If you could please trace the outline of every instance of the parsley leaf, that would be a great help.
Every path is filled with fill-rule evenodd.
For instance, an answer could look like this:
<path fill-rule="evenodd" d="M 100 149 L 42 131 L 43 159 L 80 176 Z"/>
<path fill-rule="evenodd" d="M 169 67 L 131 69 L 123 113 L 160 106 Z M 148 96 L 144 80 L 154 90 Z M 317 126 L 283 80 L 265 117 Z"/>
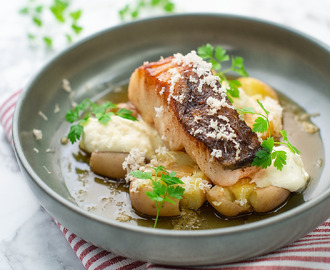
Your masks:
<path fill-rule="evenodd" d="M 133 116 L 131 111 L 123 108 L 118 109 L 116 104 L 114 104 L 108 101 L 100 105 L 92 102 L 90 99 L 85 99 L 74 108 L 67 111 L 65 117 L 66 121 L 72 124 L 78 120 L 78 124 L 72 125 L 69 132 L 68 137 L 72 143 L 73 143 L 80 139 L 83 132 L 83 125 L 86 123 L 90 116 L 95 116 L 101 124 L 106 124 L 110 121 L 112 116 L 116 115 L 122 118 L 134 121 L 138 120 Z"/>
<path fill-rule="evenodd" d="M 282 170 L 283 166 L 286 165 L 287 153 L 281 150 L 274 150 L 274 145 L 286 145 L 292 152 L 296 154 L 300 154 L 300 151 L 289 142 L 286 131 L 285 130 L 279 131 L 283 138 L 283 142 L 275 142 L 271 135 L 269 119 L 269 115 L 270 113 L 259 100 L 257 100 L 258 104 L 264 112 L 264 114 L 257 113 L 251 108 L 247 108 L 237 109 L 238 112 L 242 114 L 249 114 L 260 115 L 256 119 L 254 123 L 252 128 L 253 132 L 257 132 L 264 133 L 268 131 L 268 138 L 261 143 L 262 149 L 256 152 L 256 156 L 253 161 L 252 165 L 264 168 L 270 167 L 274 159 L 274 165 L 278 170 Z"/>
<path fill-rule="evenodd" d="M 287 155 L 285 151 L 274 151 L 271 155 L 271 156 L 274 161 L 274 167 L 281 171 L 284 165 L 286 165 L 286 161 Z"/>
<path fill-rule="evenodd" d="M 175 203 L 171 198 L 181 199 L 184 193 L 184 188 L 179 185 L 184 184 L 179 178 L 175 177 L 176 173 L 171 171 L 171 172 L 167 171 L 165 167 L 161 166 L 155 167 L 157 168 L 152 168 L 155 172 L 153 177 L 152 172 L 142 172 L 139 170 L 130 173 L 130 175 L 140 179 L 149 179 L 152 181 L 153 191 L 146 191 L 146 195 L 152 200 L 156 202 L 156 207 L 157 211 L 154 226 L 155 229 L 159 218 L 159 214 L 164 205 L 165 201 L 170 203 L 175 204 Z M 160 174 L 160 177 L 157 176 Z"/>
<path fill-rule="evenodd" d="M 204 60 L 212 64 L 212 68 L 216 75 L 224 82 L 228 84 L 227 91 L 227 97 L 232 104 L 234 98 L 239 98 L 239 89 L 237 88 L 241 86 L 241 84 L 238 80 L 227 80 L 226 73 L 230 72 L 234 72 L 242 76 L 248 76 L 244 66 L 244 62 L 242 57 L 231 57 L 227 54 L 226 50 L 219 46 L 215 48 L 209 42 L 208 44 L 198 47 L 197 52 L 200 57 Z M 226 70 L 222 70 L 222 63 L 231 60 L 231 67 L 227 68 Z"/>
<path fill-rule="evenodd" d="M 253 166 L 261 167 L 265 169 L 265 168 L 269 167 L 272 163 L 272 158 L 270 153 L 264 149 L 260 149 L 256 154 L 256 157 L 254 159 L 252 163 Z"/>
<path fill-rule="evenodd" d="M 70 140 L 72 144 L 76 142 L 81 136 L 83 132 L 83 126 L 80 124 L 75 124 L 77 125 L 72 125 L 69 132 L 68 137 L 69 141 Z"/>
<path fill-rule="evenodd" d="M 268 129 L 268 124 L 266 119 L 262 117 L 258 117 L 257 119 L 256 117 L 255 123 L 253 125 L 253 132 L 258 132 L 263 133 L 267 131 Z"/>

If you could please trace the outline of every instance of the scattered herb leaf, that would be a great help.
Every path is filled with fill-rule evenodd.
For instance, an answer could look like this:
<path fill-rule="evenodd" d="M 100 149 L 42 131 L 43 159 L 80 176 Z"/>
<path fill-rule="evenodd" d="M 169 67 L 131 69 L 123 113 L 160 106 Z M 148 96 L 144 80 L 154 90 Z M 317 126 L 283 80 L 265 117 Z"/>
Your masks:
<path fill-rule="evenodd" d="M 164 205 L 165 201 L 170 203 L 175 204 L 175 203 L 171 198 L 181 199 L 184 193 L 184 188 L 179 185 L 184 184 L 179 178 L 175 177 L 176 172 L 170 172 L 166 170 L 163 166 L 159 166 L 151 169 L 155 170 L 154 171 L 154 175 L 152 172 L 143 172 L 139 170 L 130 173 L 130 175 L 140 179 L 149 179 L 152 181 L 153 189 L 152 191 L 147 191 L 146 194 L 150 199 L 156 201 L 156 207 L 157 211 L 154 226 L 155 229 L 159 218 L 159 214 Z"/>
<path fill-rule="evenodd" d="M 71 4 L 71 0 L 52 0 L 46 4 L 42 1 L 27 0 L 26 6 L 22 7 L 19 11 L 20 14 L 27 16 L 31 19 L 34 27 L 37 29 L 32 31 L 33 33 L 33 40 L 28 36 L 29 40 L 37 41 L 41 41 L 45 44 L 47 48 L 51 48 L 54 44 L 55 37 L 51 37 L 48 31 L 50 23 L 52 28 L 57 25 L 56 29 L 61 29 L 66 27 L 64 35 L 66 39 L 69 43 L 73 41 L 73 37 L 77 36 L 83 31 L 83 27 L 79 25 L 79 20 L 82 14 L 82 9 L 73 10 Z M 47 17 L 53 19 L 53 22 L 45 19 Z"/>
<path fill-rule="evenodd" d="M 175 9 L 175 3 L 170 0 L 136 0 L 134 4 L 128 4 L 126 5 L 121 9 L 118 12 L 121 19 L 122 20 L 129 19 L 137 19 L 140 15 L 142 10 L 145 9 L 155 8 L 159 8 L 164 11 L 164 12 L 169 13 L 173 12 Z"/>

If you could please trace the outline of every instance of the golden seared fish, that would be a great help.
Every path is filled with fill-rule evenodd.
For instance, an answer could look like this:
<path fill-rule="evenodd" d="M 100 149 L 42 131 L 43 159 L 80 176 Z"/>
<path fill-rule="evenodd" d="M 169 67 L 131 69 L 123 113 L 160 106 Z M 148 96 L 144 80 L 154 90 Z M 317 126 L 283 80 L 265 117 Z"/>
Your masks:
<path fill-rule="evenodd" d="M 213 75 L 211 71 L 211 64 L 204 61 L 193 51 L 185 56 L 178 54 L 161 60 L 157 62 L 147 63 L 136 69 L 130 78 L 128 94 L 130 100 L 146 122 L 153 124 L 171 150 L 175 151 L 184 149 L 199 166 L 202 171 L 216 184 L 224 186 L 229 186 L 237 182 L 240 178 L 248 176 L 255 172 L 257 168 L 250 165 L 256 153 L 261 147 L 257 136 L 240 117 L 226 96 L 226 90 L 222 88 L 218 77 Z"/>

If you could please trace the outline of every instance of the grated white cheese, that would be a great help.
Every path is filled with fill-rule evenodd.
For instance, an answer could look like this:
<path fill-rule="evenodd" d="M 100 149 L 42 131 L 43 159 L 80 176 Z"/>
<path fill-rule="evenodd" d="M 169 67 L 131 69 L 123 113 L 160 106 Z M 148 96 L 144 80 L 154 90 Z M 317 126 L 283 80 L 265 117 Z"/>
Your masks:
<path fill-rule="evenodd" d="M 69 80 L 65 79 L 63 79 L 62 82 L 62 87 L 65 91 L 70 93 L 71 92 L 72 92 L 71 84 L 70 84 Z"/>
<path fill-rule="evenodd" d="M 35 138 L 37 141 L 42 139 L 43 138 L 43 134 L 41 130 L 36 129 L 32 129 L 34 130 L 32 131 L 34 136 L 35 136 Z"/>
<path fill-rule="evenodd" d="M 142 166 L 145 165 L 145 157 L 146 151 L 141 150 L 138 148 L 133 148 L 125 159 L 122 165 L 122 168 L 127 171 L 127 174 L 125 179 L 127 183 L 128 182 L 132 180 L 133 176 L 129 175 L 129 172 L 137 170 Z"/>
<path fill-rule="evenodd" d="M 159 107 L 154 107 L 154 109 L 156 113 L 155 117 L 160 118 L 163 116 L 164 110 L 163 106 Z"/>
<path fill-rule="evenodd" d="M 222 151 L 217 149 L 213 149 L 211 155 L 213 157 L 218 158 L 222 157 Z"/>
<path fill-rule="evenodd" d="M 160 95 L 163 95 L 165 91 L 165 87 L 162 87 L 162 88 L 159 92 Z"/>
<path fill-rule="evenodd" d="M 41 111 L 39 111 L 38 114 L 46 121 L 48 121 L 48 117 Z"/>
<path fill-rule="evenodd" d="M 55 114 L 61 111 L 60 110 L 59 104 L 55 104 L 54 111 Z"/>

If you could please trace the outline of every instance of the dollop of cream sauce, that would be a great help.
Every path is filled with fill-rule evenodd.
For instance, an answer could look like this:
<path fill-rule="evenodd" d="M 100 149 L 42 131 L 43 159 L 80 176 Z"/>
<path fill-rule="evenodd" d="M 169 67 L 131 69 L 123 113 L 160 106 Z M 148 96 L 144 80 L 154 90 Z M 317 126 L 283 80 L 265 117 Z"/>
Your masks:
<path fill-rule="evenodd" d="M 146 152 L 145 156 L 150 159 L 157 148 L 165 146 L 156 130 L 141 119 L 137 121 L 133 121 L 117 116 L 112 116 L 110 121 L 106 124 L 102 124 L 95 118 L 89 118 L 87 122 L 84 126 L 84 130 L 82 138 L 80 142 L 80 147 L 84 150 L 91 153 L 96 152 L 110 151 L 111 152 L 129 152 L 134 148 L 138 148 L 141 150 Z"/>
<path fill-rule="evenodd" d="M 271 166 L 266 169 L 262 169 L 254 175 L 252 181 L 256 183 L 257 187 L 266 187 L 271 185 L 279 187 L 284 188 L 292 192 L 301 191 L 305 186 L 310 177 L 304 168 L 304 165 L 301 156 L 292 152 L 287 146 L 283 145 L 274 147 L 274 151 L 285 151 L 287 155 L 286 163 L 280 171 L 275 167 L 273 162 Z"/>

